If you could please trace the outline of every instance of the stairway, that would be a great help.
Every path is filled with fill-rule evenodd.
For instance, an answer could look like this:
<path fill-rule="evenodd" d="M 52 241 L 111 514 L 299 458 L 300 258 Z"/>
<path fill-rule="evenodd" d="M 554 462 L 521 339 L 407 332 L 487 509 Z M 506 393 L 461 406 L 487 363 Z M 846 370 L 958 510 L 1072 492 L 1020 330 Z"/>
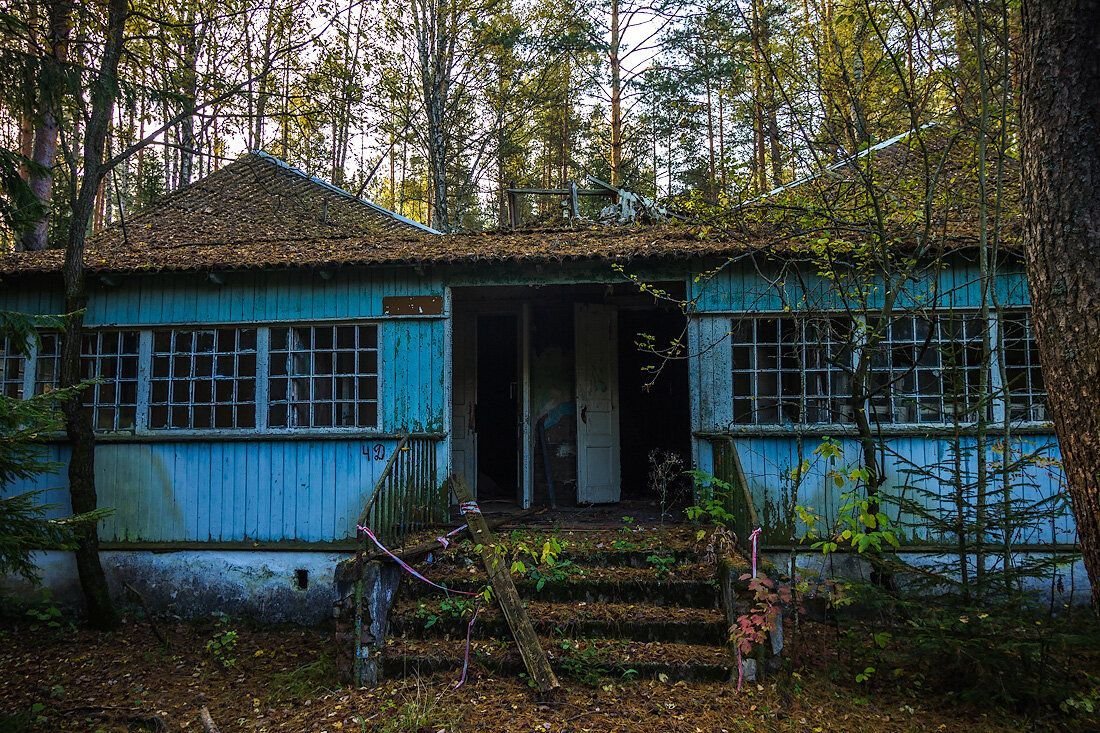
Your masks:
<path fill-rule="evenodd" d="M 512 574 L 529 615 L 554 668 L 561 677 L 594 684 L 600 677 L 651 678 L 674 681 L 726 680 L 736 675 L 732 650 L 726 643 L 728 626 L 714 565 L 704 563 L 696 528 L 687 526 L 637 527 L 629 524 L 617 529 L 557 529 L 541 527 L 498 533 L 498 539 L 511 550 L 521 543 L 538 549 L 552 535 L 564 546 L 556 565 Z M 457 595 L 447 596 L 425 584 L 406 577 L 392 613 L 382 662 L 385 676 L 404 676 L 461 668 L 472 601 Z M 496 602 L 481 607 L 472 633 L 471 662 L 495 674 L 519 675 L 524 668 Z M 486 585 L 486 576 L 468 540 L 417 566 L 431 580 L 456 590 L 479 591 Z"/>

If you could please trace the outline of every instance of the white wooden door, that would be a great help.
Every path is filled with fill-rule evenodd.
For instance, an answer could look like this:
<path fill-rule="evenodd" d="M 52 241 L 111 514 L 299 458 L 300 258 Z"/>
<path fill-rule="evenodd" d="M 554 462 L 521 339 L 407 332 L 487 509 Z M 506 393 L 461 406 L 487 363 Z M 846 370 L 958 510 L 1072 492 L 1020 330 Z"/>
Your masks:
<path fill-rule="evenodd" d="M 476 315 L 471 313 L 462 313 L 453 315 L 452 332 L 452 469 L 455 475 L 462 477 L 471 490 L 476 492 L 477 480 L 477 435 L 474 420 L 477 396 L 477 324 Z"/>
<path fill-rule="evenodd" d="M 617 312 L 613 306 L 577 304 L 575 308 L 575 352 L 576 374 L 578 474 L 577 503 L 612 503 L 620 501 L 621 478 L 618 405 Z"/>

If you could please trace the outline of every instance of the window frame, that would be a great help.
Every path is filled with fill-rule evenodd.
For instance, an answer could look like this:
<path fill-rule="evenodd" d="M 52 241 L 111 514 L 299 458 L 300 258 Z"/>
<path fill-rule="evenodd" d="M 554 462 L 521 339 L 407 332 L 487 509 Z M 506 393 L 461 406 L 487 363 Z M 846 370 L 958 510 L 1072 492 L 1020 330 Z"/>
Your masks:
<path fill-rule="evenodd" d="M 149 394 L 146 406 L 146 430 L 153 434 L 171 434 L 224 432 L 236 434 L 257 431 L 259 427 L 256 384 L 263 378 L 259 356 L 259 326 L 254 324 L 212 324 L 203 326 L 179 325 L 149 329 L 152 345 L 148 362 L 147 379 Z M 217 426 L 217 407 L 228 407 L 231 411 L 233 426 Z M 189 424 L 185 427 L 172 426 L 175 409 L 185 404 Z M 252 407 L 252 425 L 239 426 L 240 406 Z M 245 331 L 254 331 L 255 342 L 251 350 L 241 348 L 241 334 Z M 213 333 L 210 351 L 198 349 L 198 341 L 202 332 Z M 243 383 L 252 382 L 252 400 L 238 400 L 238 391 Z M 190 333 L 191 347 L 186 352 L 178 350 L 177 340 L 180 333 Z M 218 375 L 219 360 L 232 358 L 232 375 Z M 195 426 L 197 409 L 209 410 L 209 426 Z M 228 402 L 217 398 L 218 384 L 229 384 L 232 396 Z M 240 373 L 241 358 L 253 356 L 253 368 L 250 375 Z M 175 399 L 176 388 L 179 383 L 187 383 L 187 402 L 180 402 Z M 234 342 L 230 351 L 223 348 L 221 333 L 232 330 Z M 196 401 L 196 388 L 209 384 L 210 399 Z M 178 378 L 175 372 L 179 359 L 186 359 L 188 370 L 186 377 Z M 162 377 L 157 376 L 155 367 L 158 358 L 167 360 L 167 373 Z M 204 358 L 210 359 L 209 374 L 196 374 L 197 364 Z M 166 333 L 169 338 L 168 351 L 157 351 L 157 338 Z M 165 409 L 165 424 L 154 424 L 153 410 L 161 408 Z M 159 382 L 165 385 L 164 402 L 156 397 L 154 388 Z"/>
<path fill-rule="evenodd" d="M 107 384 L 107 379 L 99 384 L 92 384 L 82 395 L 86 409 L 91 410 L 91 418 L 94 432 L 101 435 L 121 434 L 125 435 L 135 433 L 141 423 L 142 401 L 142 330 L 137 328 L 96 328 L 85 329 L 82 339 L 80 360 L 82 375 L 85 368 L 85 359 L 95 359 L 96 372 L 103 355 L 98 350 L 102 343 L 104 334 L 116 335 L 121 339 L 125 333 L 133 333 L 137 340 L 137 350 L 133 354 L 121 352 L 121 344 L 118 350 L 107 356 L 118 360 L 131 357 L 136 359 L 134 379 L 123 380 L 117 377 L 114 382 L 115 398 L 111 404 L 100 403 L 101 388 Z M 134 418 L 133 426 L 128 428 L 118 428 L 121 408 L 133 406 Z M 135 387 L 134 404 L 120 402 L 121 384 L 132 382 Z M 111 429 L 97 428 L 100 408 L 114 410 Z M 96 338 L 97 351 L 94 355 L 85 352 L 83 340 L 90 337 Z M 91 380 L 101 379 L 99 374 L 94 372 L 92 376 L 83 378 Z"/>
<path fill-rule="evenodd" d="M 334 319 L 197 324 L 189 323 L 91 326 L 86 329 L 86 335 L 109 333 L 137 332 L 138 340 L 137 400 L 134 427 L 117 430 L 96 430 L 96 435 L 111 438 L 141 437 L 158 439 L 262 436 L 303 437 L 324 435 L 369 436 L 387 435 L 383 404 L 386 392 L 384 339 L 387 319 L 386 318 Z M 268 425 L 270 386 L 272 375 L 270 367 L 270 330 L 277 328 L 332 327 L 336 326 L 372 327 L 375 335 L 375 398 L 369 401 L 375 404 L 375 421 L 373 426 L 272 427 Z M 225 427 L 151 428 L 154 342 L 156 332 L 201 331 L 219 329 L 252 329 L 256 331 L 255 404 L 255 427 Z M 21 399 L 39 386 L 38 373 L 39 345 L 32 341 L 29 355 L 21 356 L 23 365 Z M 85 396 L 86 405 L 95 411 L 94 393 Z M 349 403 L 358 407 L 358 399 Z M 239 344 L 239 335 L 233 343 Z"/>
<path fill-rule="evenodd" d="M 358 321 L 310 321 L 267 324 L 265 361 L 266 373 L 265 385 L 267 392 L 263 412 L 266 431 L 272 434 L 298 434 L 312 432 L 346 432 L 350 433 L 365 432 L 381 432 L 383 419 L 381 405 L 383 392 L 381 339 L 383 331 L 378 320 L 367 320 Z M 348 326 L 356 328 L 356 348 L 350 352 L 355 354 L 357 364 L 360 351 L 358 347 L 358 329 L 365 327 L 374 329 L 374 345 L 373 352 L 375 356 L 375 371 L 373 375 L 356 371 L 354 375 L 344 375 L 354 379 L 372 375 L 376 383 L 374 400 L 365 400 L 375 405 L 375 418 L 373 426 L 344 425 L 316 426 L 292 425 L 290 417 L 292 402 L 310 405 L 311 421 L 316 406 L 321 403 L 314 400 L 290 400 L 290 391 L 294 376 L 289 373 L 276 375 L 272 366 L 272 355 L 276 353 L 289 355 L 296 352 L 310 354 L 311 365 L 315 364 L 316 348 L 312 346 L 308 351 L 290 348 L 289 338 L 295 329 L 310 328 L 315 332 L 318 327 L 334 328 Z M 288 333 L 288 343 L 286 349 L 273 349 L 271 345 L 272 329 L 286 329 Z M 283 399 L 272 399 L 270 391 L 275 380 L 285 378 L 287 383 L 287 397 Z M 271 425 L 272 408 L 277 404 L 285 405 L 287 425 Z M 314 380 L 318 378 L 316 371 L 311 369 L 309 377 L 297 376 Z M 339 353 L 334 336 L 333 347 L 329 353 Z M 343 401 L 332 399 L 335 423 L 335 405 Z M 350 402 L 358 408 L 359 401 L 354 400 Z M 335 367 L 332 376 L 336 378 Z"/>
<path fill-rule="evenodd" d="M 733 381 L 736 373 L 749 374 L 754 383 L 760 373 L 755 363 L 750 369 L 737 369 L 733 349 L 738 345 L 735 341 L 738 323 L 763 319 L 790 319 L 802 322 L 803 335 L 808 321 L 838 318 L 850 318 L 855 328 L 855 343 L 861 341 L 859 324 L 865 324 L 867 317 L 875 314 L 855 314 L 842 310 L 807 312 L 767 310 L 727 314 L 731 345 L 730 360 L 730 428 L 736 432 L 745 433 L 759 432 L 766 433 L 829 429 L 849 431 L 855 428 L 853 421 L 811 422 L 758 422 L 755 418 L 750 422 L 738 422 L 734 400 L 741 399 L 734 394 Z M 1012 419 L 1009 412 L 1011 394 L 1001 382 L 1002 322 L 1013 316 L 1023 316 L 1032 324 L 1032 309 L 1028 307 L 1003 307 L 991 312 L 990 337 L 994 346 L 989 366 L 988 382 L 991 398 L 987 407 L 987 416 L 992 425 L 1005 424 L 1006 418 L 1011 425 L 1027 429 L 1050 426 L 1049 411 L 1047 419 Z M 946 417 L 948 400 L 945 393 L 941 374 L 941 387 L 936 397 L 943 406 L 944 419 L 933 421 L 872 421 L 872 425 L 887 431 L 894 430 L 906 431 L 935 430 L 953 426 L 956 422 Z M 940 327 L 938 319 L 943 316 L 980 316 L 978 308 L 944 308 L 931 312 L 937 319 L 937 332 Z M 807 367 L 801 368 L 802 380 L 802 411 L 806 410 L 806 377 Z M 958 421 L 962 426 L 973 426 L 977 421 L 975 417 Z M 856 365 L 859 346 L 852 349 L 852 368 Z M 919 318 L 920 314 L 906 313 L 893 315 Z M 1032 400 L 1044 393 L 1029 392 L 1027 396 Z M 930 349 L 943 342 L 942 338 L 929 343 Z M 1035 415 L 1036 405 L 1031 401 L 1028 412 Z M 866 405 L 868 416 L 873 418 L 872 404 Z M 1026 333 L 1034 340 L 1033 325 Z M 843 371 L 834 366 L 825 372 Z M 754 386 L 753 400 L 759 395 Z M 941 355 L 938 370 L 943 371 Z M 755 341 L 744 346 L 756 347 Z"/>

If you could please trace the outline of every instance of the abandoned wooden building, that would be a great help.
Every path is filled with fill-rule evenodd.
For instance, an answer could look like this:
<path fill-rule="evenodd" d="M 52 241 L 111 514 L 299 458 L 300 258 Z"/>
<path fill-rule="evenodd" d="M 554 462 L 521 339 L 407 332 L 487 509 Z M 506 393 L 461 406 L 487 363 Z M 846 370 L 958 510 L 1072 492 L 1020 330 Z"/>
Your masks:
<path fill-rule="evenodd" d="M 651 501 L 648 458 L 656 448 L 677 453 L 700 472 L 721 475 L 733 446 L 768 548 L 778 552 L 797 543 L 795 505 L 835 514 L 838 498 L 814 452 L 824 436 L 837 440 L 844 462 L 859 464 L 860 447 L 849 409 L 849 370 L 835 364 L 842 342 L 858 320 L 812 263 L 785 259 L 777 238 L 751 238 L 675 225 L 586 227 L 443 235 L 317 180 L 269 156 L 251 153 L 90 240 L 86 261 L 93 282 L 84 348 L 88 376 L 99 378 L 86 397 L 98 432 L 96 463 L 99 504 L 114 511 L 101 525 L 103 561 L 113 585 L 138 578 L 153 600 L 185 616 L 221 609 L 275 619 L 316 620 L 331 613 L 334 566 L 355 546 L 356 520 L 400 444 L 406 472 L 431 492 L 453 473 L 464 477 L 482 503 L 502 507 L 604 505 L 628 500 Z M 1038 451 L 1046 460 L 1021 469 L 1020 495 L 1038 501 L 1058 494 L 1057 446 L 1047 417 L 1021 261 L 1009 251 L 998 258 L 994 332 L 1012 356 L 988 371 L 1000 397 L 979 408 L 948 393 L 948 361 L 977 349 L 978 265 L 963 243 L 942 256 L 936 277 L 916 284 L 901 300 L 938 311 L 936 317 L 906 311 L 886 331 L 887 350 L 870 367 L 888 387 L 872 403 L 876 435 L 885 447 L 886 491 L 913 491 L 919 470 L 940 471 L 976 409 L 987 409 L 990 426 L 1010 424 L 1013 450 Z M 62 311 L 59 251 L 0 255 L 0 309 L 45 315 Z M 49 389 L 57 380 L 58 337 L 46 332 L 27 359 L 0 343 L 0 388 L 11 397 Z M 1057 517 L 1012 538 L 1020 552 L 1052 552 L 1075 545 L 1073 518 L 1065 505 Z M 75 569 L 65 553 L 42 553 L 45 582 L 62 596 L 76 593 Z M 44 499 L 66 512 L 65 471 L 4 488 L 6 492 L 45 489 Z M 906 537 L 916 552 L 940 541 L 932 529 Z M 68 449 L 61 438 L 46 443 L 51 456 L 63 465 Z M 676 358 L 662 359 L 651 352 L 679 343 Z M 978 372 L 968 361 L 964 376 L 977 384 Z M 1085 585 L 1072 566 L 1059 571 Z"/>

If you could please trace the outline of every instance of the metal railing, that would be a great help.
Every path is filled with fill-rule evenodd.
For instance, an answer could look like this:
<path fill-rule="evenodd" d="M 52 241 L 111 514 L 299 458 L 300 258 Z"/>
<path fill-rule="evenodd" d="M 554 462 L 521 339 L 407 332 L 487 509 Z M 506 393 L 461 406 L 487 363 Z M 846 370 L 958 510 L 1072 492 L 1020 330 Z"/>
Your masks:
<path fill-rule="evenodd" d="M 359 525 L 369 527 L 386 546 L 393 548 L 401 547 L 408 536 L 418 530 L 445 520 L 448 501 L 437 471 L 437 446 L 442 437 L 437 434 L 411 433 L 401 438 L 386 464 L 375 485 L 374 490 L 358 520 Z"/>

